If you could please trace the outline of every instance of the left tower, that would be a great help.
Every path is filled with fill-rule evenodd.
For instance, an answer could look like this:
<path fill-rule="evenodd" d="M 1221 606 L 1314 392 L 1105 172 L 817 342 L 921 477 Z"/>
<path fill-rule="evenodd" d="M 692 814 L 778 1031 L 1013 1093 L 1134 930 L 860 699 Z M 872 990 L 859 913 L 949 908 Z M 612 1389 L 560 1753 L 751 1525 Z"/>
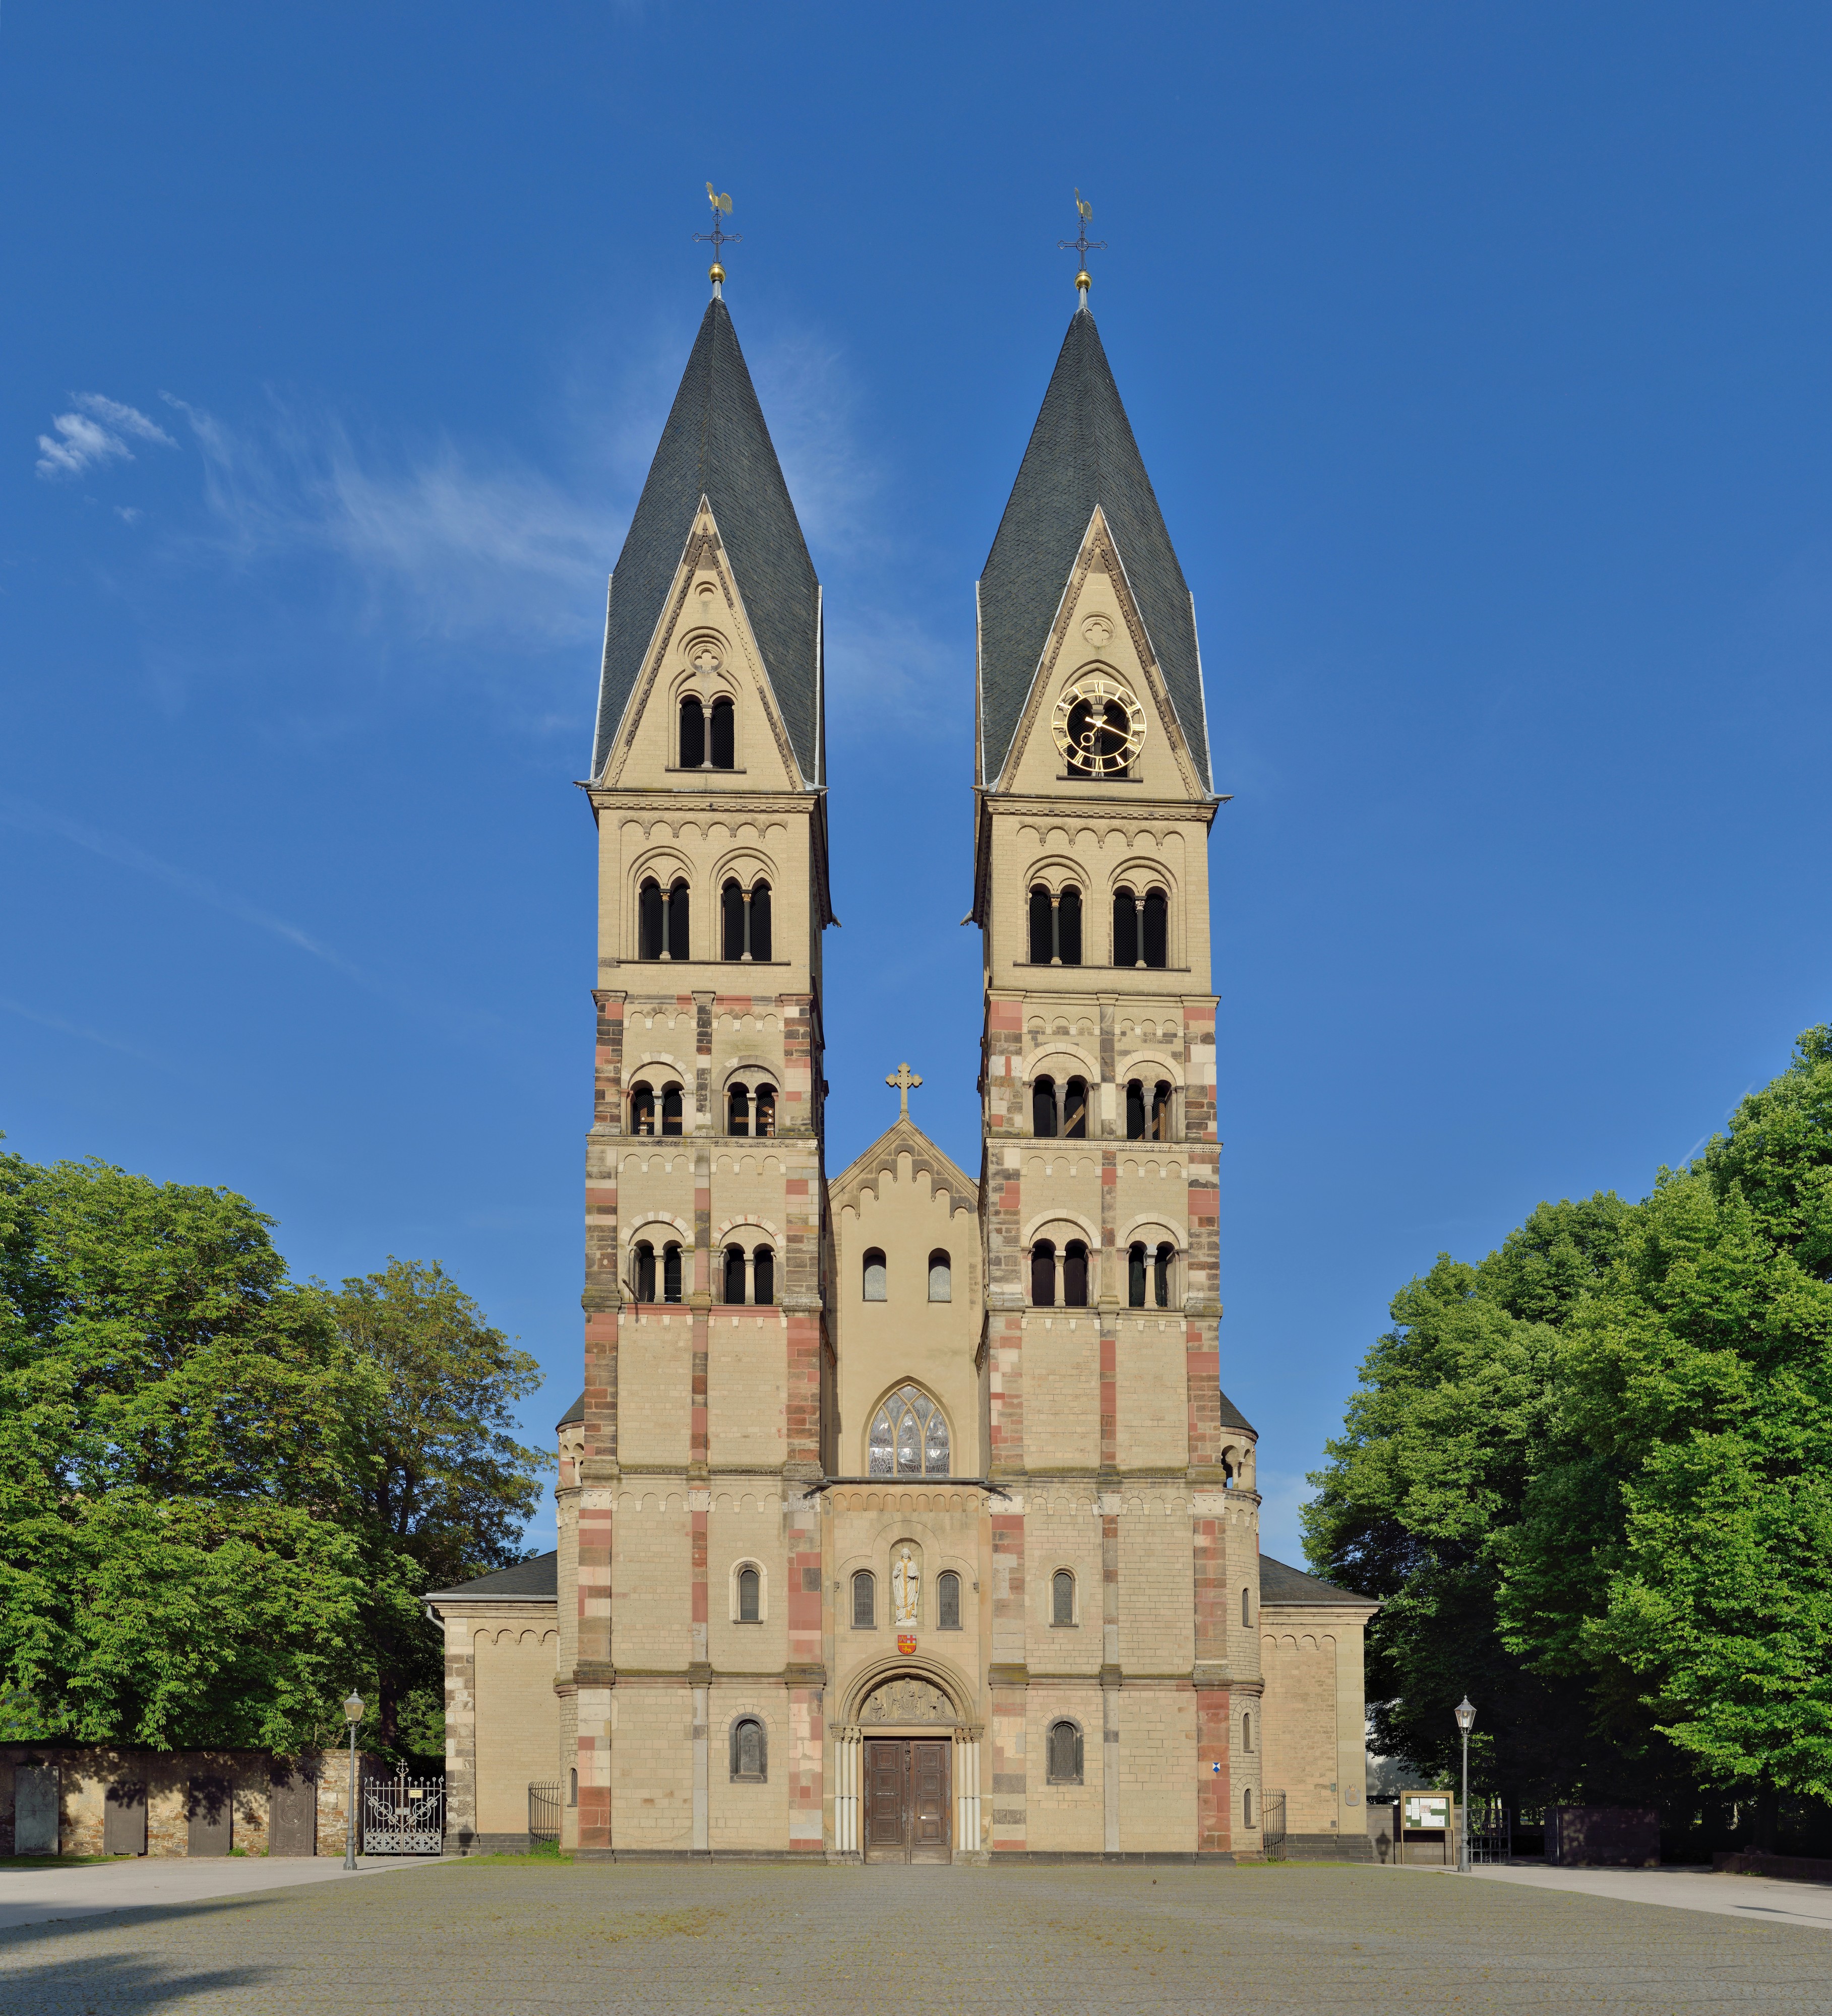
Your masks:
<path fill-rule="evenodd" d="M 825 1327 L 820 931 L 831 921 L 827 857 L 820 589 L 715 271 L 715 286 L 611 579 L 589 794 L 599 844 L 595 1110 L 586 1151 L 584 1402 L 562 1429 L 558 1575 L 564 1841 L 584 1855 L 822 1847 L 820 1543 L 817 1501 L 802 1486 L 820 1477 L 831 1358 Z"/>

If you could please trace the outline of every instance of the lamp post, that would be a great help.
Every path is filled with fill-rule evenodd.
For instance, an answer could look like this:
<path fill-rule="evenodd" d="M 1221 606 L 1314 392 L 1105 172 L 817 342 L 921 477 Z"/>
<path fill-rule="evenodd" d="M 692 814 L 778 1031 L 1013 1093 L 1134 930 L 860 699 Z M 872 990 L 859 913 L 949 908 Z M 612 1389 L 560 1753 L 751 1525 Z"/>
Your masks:
<path fill-rule="evenodd" d="M 355 1747 L 357 1729 L 366 1709 L 362 1698 L 352 1693 L 342 1704 L 349 1733 L 349 1798 L 344 1870 L 353 1872 L 356 1868 L 356 1844 L 358 1824 L 356 1759 Z"/>
<path fill-rule="evenodd" d="M 1476 1708 L 1466 1695 L 1453 1712 L 1462 1736 L 1462 1789 L 1459 1833 L 1459 1870 L 1466 1873 L 1470 1867 L 1468 1808 L 1469 1794 L 1469 1735 L 1476 1716 Z"/>

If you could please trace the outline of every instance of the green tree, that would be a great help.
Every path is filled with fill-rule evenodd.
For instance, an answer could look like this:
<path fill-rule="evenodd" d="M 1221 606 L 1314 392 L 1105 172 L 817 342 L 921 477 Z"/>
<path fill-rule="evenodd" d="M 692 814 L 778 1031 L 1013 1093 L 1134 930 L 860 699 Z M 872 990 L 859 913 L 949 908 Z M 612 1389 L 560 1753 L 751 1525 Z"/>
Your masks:
<path fill-rule="evenodd" d="M 331 1299 L 344 1343 L 378 1374 L 384 1404 L 366 1416 L 362 1515 L 377 1557 L 411 1562 L 420 1588 L 443 1587 L 522 1558 L 520 1532 L 538 1504 L 541 1477 L 553 1460 L 515 1439 L 513 1404 L 539 1388 L 542 1377 L 533 1355 L 515 1347 L 438 1264 L 391 1258 L 380 1273 L 348 1280 Z M 371 1622 L 378 1741 L 391 1749 L 406 1737 L 424 1744 L 442 1686 L 442 1648 L 436 1628 L 384 1602 Z"/>
<path fill-rule="evenodd" d="M 0 1686 L 25 1701 L 40 1733 L 78 1740 L 290 1747 L 310 1737 L 338 1693 L 366 1669 L 368 1619 L 412 1612 L 412 1592 L 364 1546 L 358 1514 L 366 1447 L 385 1398 L 378 1373 L 340 1340 L 326 1296 L 290 1283 L 263 1215 L 228 1190 L 154 1182 L 92 1161 L 42 1167 L 0 1156 Z"/>

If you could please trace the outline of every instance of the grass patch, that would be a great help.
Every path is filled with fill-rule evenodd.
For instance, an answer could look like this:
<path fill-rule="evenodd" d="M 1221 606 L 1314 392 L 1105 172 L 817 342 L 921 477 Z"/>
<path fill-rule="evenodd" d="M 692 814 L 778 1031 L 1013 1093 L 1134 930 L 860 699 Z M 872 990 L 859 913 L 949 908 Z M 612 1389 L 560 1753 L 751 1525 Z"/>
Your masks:
<path fill-rule="evenodd" d="M 540 1843 L 527 1854 L 494 1853 L 442 1858 L 453 1865 L 467 1867 L 515 1867 L 573 1866 L 575 1858 L 572 1854 L 562 1852 L 556 1843 Z"/>

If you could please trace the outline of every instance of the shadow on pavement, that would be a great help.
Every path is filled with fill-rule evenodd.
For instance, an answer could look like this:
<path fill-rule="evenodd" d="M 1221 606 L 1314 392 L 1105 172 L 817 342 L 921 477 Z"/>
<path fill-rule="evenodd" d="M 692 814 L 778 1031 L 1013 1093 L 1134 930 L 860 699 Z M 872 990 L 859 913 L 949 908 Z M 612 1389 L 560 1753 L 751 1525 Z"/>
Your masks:
<path fill-rule="evenodd" d="M 207 1992 L 254 1989 L 269 1978 L 271 1970 L 260 1966 L 186 1970 L 130 1953 L 92 1957 L 74 1967 L 60 1956 L 23 1965 L 20 1949 L 37 1934 L 68 1928 L 70 1921 L 55 1924 L 17 1928 L 0 1946 L 0 2011 L 50 2016 L 105 2007 L 111 2011 L 154 2011 Z"/>

